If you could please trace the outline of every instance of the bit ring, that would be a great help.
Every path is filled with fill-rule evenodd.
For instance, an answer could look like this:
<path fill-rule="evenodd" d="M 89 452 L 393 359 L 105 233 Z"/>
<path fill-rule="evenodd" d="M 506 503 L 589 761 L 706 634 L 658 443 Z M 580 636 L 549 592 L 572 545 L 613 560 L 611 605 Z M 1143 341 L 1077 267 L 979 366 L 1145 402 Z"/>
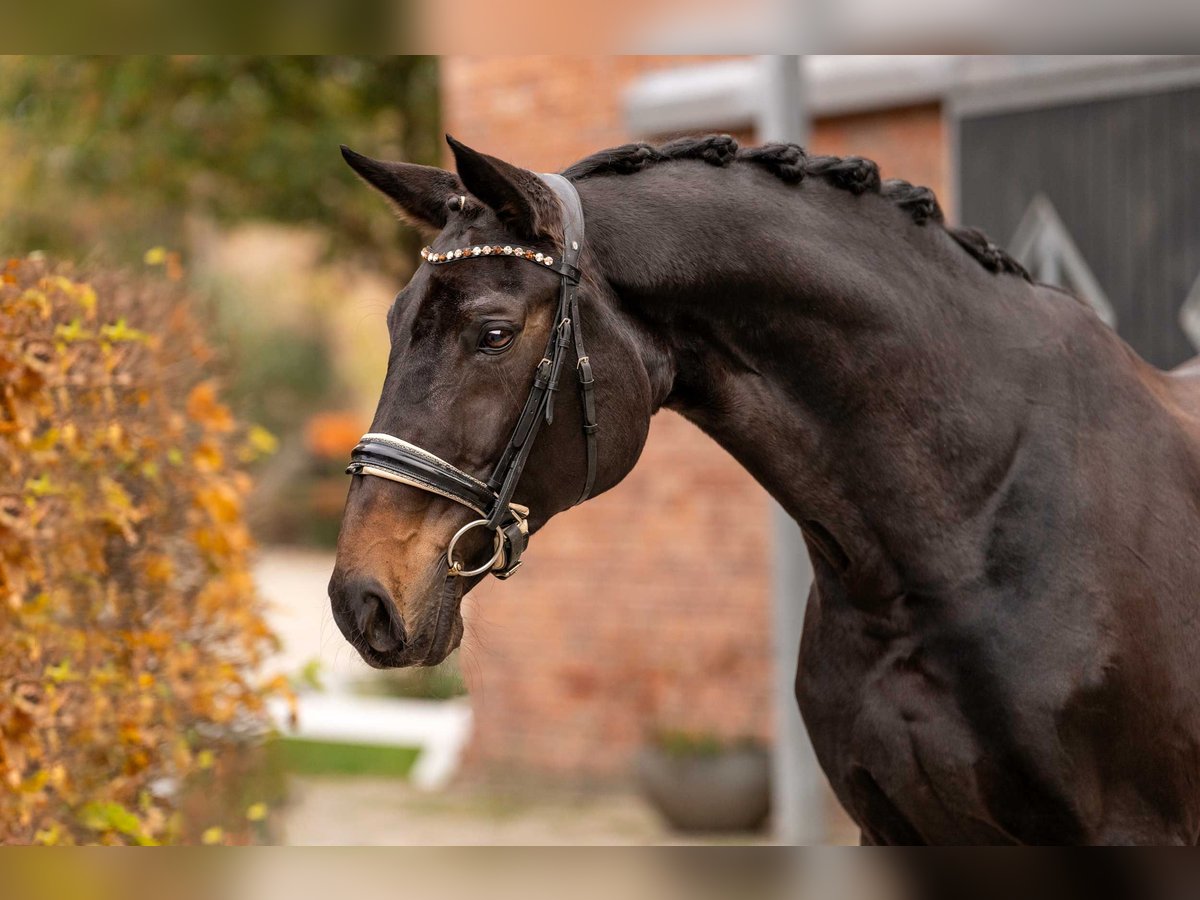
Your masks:
<path fill-rule="evenodd" d="M 449 542 L 446 553 L 446 557 L 449 568 L 448 575 L 462 577 L 471 577 L 482 574 L 490 570 L 500 562 L 504 554 L 504 548 L 505 538 L 503 529 L 495 526 L 494 545 L 494 553 L 491 559 L 478 568 L 467 571 L 462 568 L 462 564 L 454 560 L 453 555 L 457 542 L 468 532 L 476 527 L 488 525 L 488 519 L 477 519 L 466 524 L 456 532 Z"/>

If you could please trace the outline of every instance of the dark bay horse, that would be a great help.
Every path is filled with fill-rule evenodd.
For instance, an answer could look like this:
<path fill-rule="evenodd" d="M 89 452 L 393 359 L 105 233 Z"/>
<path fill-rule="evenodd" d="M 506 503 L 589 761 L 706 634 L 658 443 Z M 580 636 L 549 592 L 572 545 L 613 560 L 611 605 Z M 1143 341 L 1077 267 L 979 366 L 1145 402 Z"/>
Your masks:
<path fill-rule="evenodd" d="M 876 165 L 863 159 L 809 156 L 792 144 L 741 150 L 726 136 L 606 149 L 565 170 L 587 217 L 578 305 L 595 374 L 600 439 L 595 494 L 617 485 L 637 461 L 653 414 L 665 405 L 689 417 L 740 461 L 802 527 L 815 568 L 796 682 L 800 707 L 821 763 L 841 801 L 870 843 L 1197 843 L 1200 835 L 1200 381 L 1150 367 L 1076 297 L 1029 280 L 1020 266 L 975 230 L 946 227 L 932 193 L 901 181 L 881 181 Z M 523 260 L 499 257 L 450 266 L 422 264 L 388 312 L 392 353 L 372 431 L 400 436 L 468 472 L 484 476 L 509 438 L 554 324 L 559 277 Z M 354 477 L 329 590 L 338 626 L 369 663 L 382 667 L 437 663 L 461 640 L 460 597 L 481 578 L 448 577 L 447 542 L 474 514 L 456 502 L 379 478 Z M 559 252 L 563 206 L 538 176 L 452 141 L 458 173 L 344 153 L 351 166 L 417 224 L 435 233 L 433 253 L 475 245 L 520 245 Z M 531 533 L 578 499 L 586 463 L 579 396 L 563 389 L 555 418 L 541 432 L 517 491 Z M 486 560 L 493 545 L 478 531 L 467 535 L 458 552 Z"/>

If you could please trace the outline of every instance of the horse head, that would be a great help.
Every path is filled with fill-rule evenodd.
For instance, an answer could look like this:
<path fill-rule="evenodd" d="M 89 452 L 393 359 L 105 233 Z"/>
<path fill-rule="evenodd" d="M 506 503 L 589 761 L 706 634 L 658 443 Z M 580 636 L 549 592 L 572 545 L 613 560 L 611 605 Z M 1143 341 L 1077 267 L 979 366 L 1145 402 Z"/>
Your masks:
<path fill-rule="evenodd" d="M 329 587 L 333 615 L 343 634 L 370 665 L 378 667 L 438 664 L 462 641 L 461 598 L 492 570 L 512 572 L 506 553 L 519 555 L 526 537 L 578 500 L 616 485 L 635 463 L 646 437 L 654 405 L 638 329 L 614 305 L 611 293 L 596 272 L 588 272 L 590 256 L 564 270 L 564 207 L 545 179 L 450 139 L 458 174 L 414 164 L 377 161 L 343 148 L 344 159 L 416 226 L 435 233 L 422 262 L 387 313 L 390 353 L 383 390 L 369 434 L 358 450 Z M 471 522 L 486 523 L 491 497 L 505 493 L 499 470 L 539 383 L 550 408 L 527 412 L 537 425 L 491 526 L 463 530 Z M 592 360 L 570 356 L 554 375 L 564 389 L 547 381 L 557 337 L 585 332 Z M 562 294 L 569 274 L 575 321 L 563 325 Z M 591 399 L 572 388 L 579 379 L 596 385 Z M 503 527 L 507 523 L 521 548 L 506 547 Z M 455 497 L 455 485 L 464 485 L 468 497 Z"/>

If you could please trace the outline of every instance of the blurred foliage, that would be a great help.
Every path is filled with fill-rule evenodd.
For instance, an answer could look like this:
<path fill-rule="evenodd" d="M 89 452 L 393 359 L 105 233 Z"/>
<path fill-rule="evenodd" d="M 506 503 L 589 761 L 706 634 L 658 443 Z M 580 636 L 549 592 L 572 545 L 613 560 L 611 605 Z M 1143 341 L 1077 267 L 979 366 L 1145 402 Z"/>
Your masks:
<path fill-rule="evenodd" d="M 329 348 L 318 336 L 287 328 L 276 328 L 263 333 L 245 329 L 228 346 L 228 355 L 236 367 L 237 377 L 231 386 L 230 399 L 242 415 L 278 433 L 302 429 L 307 411 L 319 408 L 335 382 Z"/>
<path fill-rule="evenodd" d="M 652 734 L 651 745 L 659 749 L 668 756 L 677 759 L 704 758 L 714 757 L 732 751 L 757 748 L 761 747 L 761 742 L 754 738 L 746 736 L 729 739 L 713 733 L 688 731 L 676 729 L 665 729 Z"/>
<path fill-rule="evenodd" d="M 676 758 L 712 757 L 721 754 L 725 748 L 724 742 L 716 735 L 675 730 L 664 730 L 654 735 L 652 744 L 669 756 Z"/>
<path fill-rule="evenodd" d="M 343 0 L 337 4 L 310 0 L 256 0 L 252 4 L 235 0 L 210 0 L 204 4 L 164 3 L 159 0 L 110 0 L 102 4 L 75 3 L 23 4 L 18 15 L 8 16 L 0 41 L 3 52 L 110 52 L 130 54 L 166 47 L 204 48 L 219 51 L 235 48 L 251 48 L 265 54 L 329 53 L 334 52 L 403 52 L 413 31 L 413 5 L 389 0 Z"/>
<path fill-rule="evenodd" d="M 189 314 L 180 285 L 165 275 L 135 278 L 100 272 L 88 278 L 32 258 L 10 261 L 0 271 L 0 647 L 0 842 L 79 843 L 244 842 L 260 834 L 266 814 L 259 798 L 221 790 L 244 767 L 267 730 L 266 698 L 288 693 L 282 680 L 258 683 L 258 666 L 276 647 L 250 573 L 251 540 L 241 515 L 250 480 L 239 468 L 273 447 L 271 434 L 238 424 L 206 372 L 213 356 Z"/>
<path fill-rule="evenodd" d="M 195 214 L 222 221 L 253 218 L 324 225 L 343 250 L 365 253 L 392 270 L 406 263 L 418 238 L 380 213 L 380 201 L 359 183 L 339 158 L 338 144 L 356 145 L 371 155 L 436 164 L 440 157 L 436 60 L 430 57 L 13 57 L 0 59 L 0 243 L 14 253 L 41 249 L 78 258 L 98 247 L 126 263 L 152 245 L 185 246 L 185 217 Z"/>
<path fill-rule="evenodd" d="M 360 360 L 374 357 L 345 339 L 347 319 L 363 309 L 363 293 L 347 296 L 352 285 L 372 276 L 382 284 L 375 309 L 381 314 L 393 289 L 410 275 L 419 241 L 343 163 L 337 147 L 344 142 L 374 156 L 437 164 L 441 156 L 436 59 L 428 57 L 18 57 L 0 58 L 0 255 L 43 251 L 59 257 L 123 266 L 137 264 L 151 247 L 151 262 L 188 281 L 202 302 L 198 314 L 220 356 L 228 401 L 241 416 L 261 423 L 280 438 L 281 450 L 269 471 L 261 471 L 251 524 L 265 540 L 331 543 L 347 484 L 331 458 L 314 467 L 300 441 L 307 419 L 322 411 L 366 408 L 362 385 L 378 383 Z M 381 319 L 376 353 L 385 360 L 386 338 Z"/>

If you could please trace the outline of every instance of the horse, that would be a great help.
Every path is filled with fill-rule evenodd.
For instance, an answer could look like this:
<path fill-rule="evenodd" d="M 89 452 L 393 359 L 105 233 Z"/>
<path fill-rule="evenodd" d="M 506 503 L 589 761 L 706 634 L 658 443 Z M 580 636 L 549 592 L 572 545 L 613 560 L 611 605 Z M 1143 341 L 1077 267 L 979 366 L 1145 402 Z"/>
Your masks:
<path fill-rule="evenodd" d="M 604 149 L 561 172 L 582 209 L 587 234 L 575 270 L 528 262 L 563 255 L 567 204 L 546 178 L 448 138 L 457 171 L 372 159 L 342 148 L 348 165 L 410 220 L 436 237 L 386 316 L 392 350 L 372 429 L 470 478 L 483 481 L 523 415 L 520 398 L 553 349 L 569 275 L 578 289 L 576 326 L 587 331 L 598 431 L 595 459 L 587 452 L 585 392 L 560 391 L 519 479 L 508 524 L 520 521 L 526 538 L 576 501 L 594 463 L 592 496 L 616 486 L 637 462 L 653 414 L 664 406 L 682 413 L 733 455 L 800 526 L 814 567 L 795 684 L 800 711 L 830 786 L 869 844 L 1121 843 L 1195 844 L 1200 834 L 1200 369 L 1161 372 L 1138 357 L 1085 303 L 1066 291 L 1034 282 L 1019 264 L 976 229 L 948 226 L 931 190 L 881 178 L 877 164 L 862 158 L 811 155 L 792 143 L 743 148 L 726 135 Z M 506 533 L 490 536 L 498 517 L 428 485 L 365 476 L 360 465 L 350 485 L 329 591 L 335 622 L 368 663 L 380 667 L 437 664 L 461 641 L 461 596 L 503 563 Z"/>

